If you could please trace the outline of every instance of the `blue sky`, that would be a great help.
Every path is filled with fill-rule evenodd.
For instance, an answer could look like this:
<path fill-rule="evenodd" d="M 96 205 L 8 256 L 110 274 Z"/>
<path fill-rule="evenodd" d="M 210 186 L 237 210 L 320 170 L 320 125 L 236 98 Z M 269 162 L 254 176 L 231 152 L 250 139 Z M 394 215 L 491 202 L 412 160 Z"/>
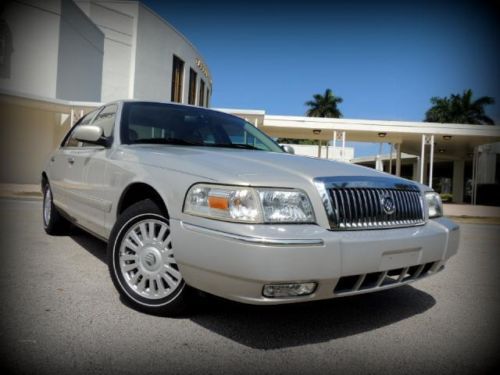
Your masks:
<path fill-rule="evenodd" d="M 488 109 L 488 115 L 500 122 L 500 61 L 498 52 L 500 28 L 495 22 L 498 16 L 490 2 L 454 1 L 320 1 L 315 0 L 282 2 L 272 0 L 239 2 L 219 1 L 171 1 L 167 2 L 147 0 L 145 4 L 163 17 L 187 37 L 197 48 L 209 66 L 214 81 L 212 107 L 227 107 L 265 110 L 267 114 L 303 115 L 306 109 L 304 103 L 315 93 L 322 93 L 328 87 L 345 101 L 339 106 L 345 118 L 422 121 L 431 96 L 445 96 L 471 88 L 476 96 L 488 95 L 496 98 L 498 103 Z M 357 156 L 373 152 L 373 147 L 357 147 Z"/>

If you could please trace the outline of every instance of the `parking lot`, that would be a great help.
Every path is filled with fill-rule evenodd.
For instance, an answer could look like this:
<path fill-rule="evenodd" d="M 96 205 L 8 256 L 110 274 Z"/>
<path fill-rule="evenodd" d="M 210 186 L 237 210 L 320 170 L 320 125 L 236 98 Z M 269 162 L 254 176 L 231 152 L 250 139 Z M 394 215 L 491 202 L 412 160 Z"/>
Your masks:
<path fill-rule="evenodd" d="M 500 298 L 498 287 L 500 280 L 500 225 L 462 224 L 460 253 L 452 259 L 444 272 L 415 284 L 383 292 L 314 303 L 273 307 L 246 306 L 205 295 L 192 315 L 176 319 L 146 315 L 133 310 L 121 301 L 110 280 L 105 262 L 105 244 L 78 230 L 67 236 L 51 237 L 44 234 L 41 222 L 41 204 L 39 200 L 4 199 L 0 201 L 1 225 L 0 292 L 3 300 L 0 306 L 1 367 L 14 372 L 50 374 L 59 373 L 174 373 L 370 373 L 474 373 L 492 368 L 498 361 Z"/>

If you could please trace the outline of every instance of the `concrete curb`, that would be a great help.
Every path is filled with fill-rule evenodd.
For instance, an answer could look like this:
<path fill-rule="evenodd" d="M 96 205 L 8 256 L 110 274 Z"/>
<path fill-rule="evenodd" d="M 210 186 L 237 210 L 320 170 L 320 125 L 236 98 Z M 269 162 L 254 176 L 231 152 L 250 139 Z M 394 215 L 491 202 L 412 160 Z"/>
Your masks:
<path fill-rule="evenodd" d="M 500 225 L 500 217 L 486 217 L 464 216 L 447 216 L 446 214 L 446 217 L 460 224 L 462 223 L 465 224 L 485 224 Z"/>
<path fill-rule="evenodd" d="M 9 199 L 20 200 L 41 201 L 42 197 L 41 193 L 35 194 L 14 194 L 10 193 L 0 192 L 0 199 Z"/>

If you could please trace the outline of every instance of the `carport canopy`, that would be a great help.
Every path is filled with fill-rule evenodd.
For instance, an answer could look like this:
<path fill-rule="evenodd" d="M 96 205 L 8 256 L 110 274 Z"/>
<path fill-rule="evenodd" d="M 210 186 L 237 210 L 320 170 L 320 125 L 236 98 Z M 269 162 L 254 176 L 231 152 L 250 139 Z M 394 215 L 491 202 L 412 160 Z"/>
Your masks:
<path fill-rule="evenodd" d="M 307 139 L 327 142 L 333 140 L 335 130 L 338 133 L 345 132 L 347 141 L 376 143 L 383 142 L 401 146 L 401 152 L 416 155 L 421 155 L 422 139 L 424 135 L 430 136 L 434 135 L 434 149 L 441 151 L 436 156 L 435 160 L 463 160 L 472 157 L 475 147 L 500 141 L 500 126 L 418 122 L 375 120 L 324 118 L 296 116 L 266 115 L 264 111 L 231 109 L 218 109 L 244 118 L 272 137 L 278 138 Z"/>

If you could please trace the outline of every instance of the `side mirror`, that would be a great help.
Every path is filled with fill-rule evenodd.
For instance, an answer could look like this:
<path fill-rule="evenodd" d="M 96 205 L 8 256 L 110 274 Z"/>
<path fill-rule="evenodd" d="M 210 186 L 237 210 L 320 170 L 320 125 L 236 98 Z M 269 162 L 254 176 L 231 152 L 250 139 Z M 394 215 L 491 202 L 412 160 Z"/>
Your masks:
<path fill-rule="evenodd" d="M 291 154 L 295 154 L 295 151 L 293 147 L 288 145 L 281 145 L 281 148 L 287 153 Z"/>
<path fill-rule="evenodd" d="M 103 135 L 103 131 L 100 127 L 92 125 L 81 125 L 76 128 L 74 134 L 74 138 L 80 141 L 84 142 L 98 145 L 107 146 L 107 139 Z"/>

